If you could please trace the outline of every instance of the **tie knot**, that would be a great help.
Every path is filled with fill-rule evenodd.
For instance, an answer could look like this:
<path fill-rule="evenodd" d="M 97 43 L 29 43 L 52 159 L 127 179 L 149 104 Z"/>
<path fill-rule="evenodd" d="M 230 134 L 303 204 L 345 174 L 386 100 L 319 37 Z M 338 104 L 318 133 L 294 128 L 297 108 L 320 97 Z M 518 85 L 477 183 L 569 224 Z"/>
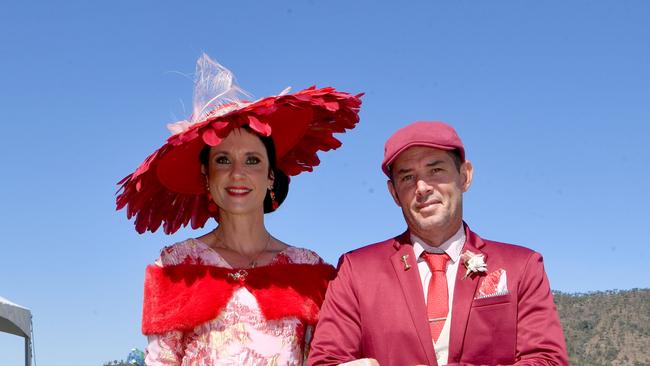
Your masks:
<path fill-rule="evenodd" d="M 433 253 L 423 252 L 422 255 L 429 267 L 432 272 L 436 271 L 440 271 L 445 272 L 447 263 L 450 258 L 446 253 Z"/>

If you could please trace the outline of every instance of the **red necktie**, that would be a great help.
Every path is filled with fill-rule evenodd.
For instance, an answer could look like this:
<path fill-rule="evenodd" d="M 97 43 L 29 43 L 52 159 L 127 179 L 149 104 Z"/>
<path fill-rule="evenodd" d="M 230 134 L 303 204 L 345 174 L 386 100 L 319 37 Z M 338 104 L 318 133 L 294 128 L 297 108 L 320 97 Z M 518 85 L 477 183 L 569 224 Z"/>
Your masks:
<path fill-rule="evenodd" d="M 428 264 L 431 271 L 431 276 L 428 288 L 427 303 L 427 311 L 432 339 L 436 343 L 441 332 L 448 314 L 448 289 L 446 275 L 446 267 L 447 261 L 451 258 L 445 253 L 431 253 L 423 252 L 422 255 Z"/>

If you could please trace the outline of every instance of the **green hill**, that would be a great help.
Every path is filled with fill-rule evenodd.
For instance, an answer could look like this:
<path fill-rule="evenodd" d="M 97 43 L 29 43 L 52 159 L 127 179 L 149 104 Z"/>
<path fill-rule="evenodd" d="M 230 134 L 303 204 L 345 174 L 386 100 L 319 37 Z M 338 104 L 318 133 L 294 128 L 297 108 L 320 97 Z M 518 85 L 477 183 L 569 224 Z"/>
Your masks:
<path fill-rule="evenodd" d="M 650 365 L 650 289 L 635 289 L 626 291 L 615 291 L 597 292 L 582 294 L 570 294 L 558 292 L 554 292 L 554 296 L 564 331 L 571 365 L 576 366 L 595 366 Z"/>

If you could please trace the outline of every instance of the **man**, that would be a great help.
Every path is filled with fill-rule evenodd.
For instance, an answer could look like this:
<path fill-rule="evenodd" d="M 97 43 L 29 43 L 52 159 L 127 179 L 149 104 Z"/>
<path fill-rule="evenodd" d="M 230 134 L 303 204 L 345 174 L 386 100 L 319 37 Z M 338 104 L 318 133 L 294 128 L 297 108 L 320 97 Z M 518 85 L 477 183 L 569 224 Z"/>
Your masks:
<path fill-rule="evenodd" d="M 394 238 L 349 252 L 340 258 L 337 278 L 330 283 L 315 332 L 308 365 L 364 364 L 399 365 L 568 365 L 564 338 L 540 254 L 523 247 L 486 240 L 471 231 L 462 218 L 462 199 L 472 182 L 473 165 L 465 158 L 464 146 L 453 128 L 441 122 L 417 122 L 399 130 L 386 142 L 382 169 L 388 177 L 388 190 L 402 211 L 409 230 Z"/>

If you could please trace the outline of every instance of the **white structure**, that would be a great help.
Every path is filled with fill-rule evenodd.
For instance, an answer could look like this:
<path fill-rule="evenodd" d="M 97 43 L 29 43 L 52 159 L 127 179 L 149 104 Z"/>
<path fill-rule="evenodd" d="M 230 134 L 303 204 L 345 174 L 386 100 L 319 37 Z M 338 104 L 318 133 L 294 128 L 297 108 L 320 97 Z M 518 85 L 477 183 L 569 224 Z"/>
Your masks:
<path fill-rule="evenodd" d="M 28 309 L 19 305 L 15 304 L 4 298 L 0 297 L 0 332 L 10 333 L 19 336 L 24 337 L 25 341 L 25 366 L 31 366 L 32 362 L 32 318 L 31 311 Z"/>

